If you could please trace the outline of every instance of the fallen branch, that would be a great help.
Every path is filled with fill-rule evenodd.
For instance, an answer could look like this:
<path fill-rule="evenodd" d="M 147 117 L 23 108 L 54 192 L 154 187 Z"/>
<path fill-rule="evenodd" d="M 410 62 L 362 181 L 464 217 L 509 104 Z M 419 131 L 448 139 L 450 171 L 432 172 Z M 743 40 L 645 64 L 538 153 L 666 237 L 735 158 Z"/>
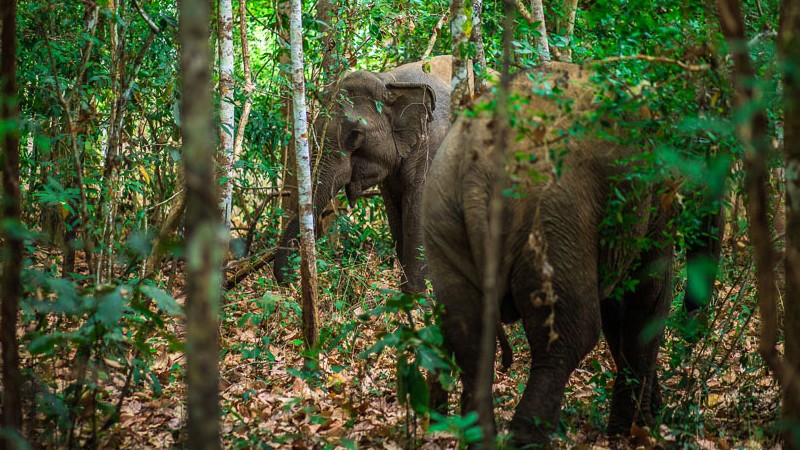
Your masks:
<path fill-rule="evenodd" d="M 245 263 L 243 267 L 227 278 L 223 284 L 223 289 L 228 290 L 234 288 L 237 284 L 248 276 L 270 263 L 271 263 L 274 258 L 274 251 L 266 251 L 253 256 Z"/>

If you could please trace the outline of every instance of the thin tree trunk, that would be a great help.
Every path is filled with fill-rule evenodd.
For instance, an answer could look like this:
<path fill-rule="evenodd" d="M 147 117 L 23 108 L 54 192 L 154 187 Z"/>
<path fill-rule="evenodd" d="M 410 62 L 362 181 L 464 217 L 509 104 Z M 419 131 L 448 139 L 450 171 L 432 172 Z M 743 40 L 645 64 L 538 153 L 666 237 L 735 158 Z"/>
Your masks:
<path fill-rule="evenodd" d="M 296 153 L 294 140 L 292 138 L 282 150 L 283 168 L 282 180 L 283 184 L 282 190 L 290 191 L 290 196 L 280 197 L 281 209 L 285 212 L 281 218 L 281 227 L 285 228 L 286 224 L 298 216 L 297 205 L 297 193 L 298 185 L 295 168 L 296 166 Z M 290 17 L 291 9 L 290 0 L 279 0 L 277 7 L 278 11 L 277 18 Z M 279 20 L 278 28 L 279 38 L 282 42 L 290 42 L 289 29 L 283 21 Z M 279 60 L 280 67 L 290 67 L 290 58 L 282 51 Z M 293 116 L 292 109 L 292 101 L 286 101 L 284 109 L 284 117 L 288 119 Z M 282 85 L 280 89 L 280 98 L 285 99 L 291 96 L 289 86 Z"/>
<path fill-rule="evenodd" d="M 786 248 L 787 256 L 785 260 L 786 282 L 786 292 L 784 298 L 784 319 L 785 363 L 793 374 L 794 382 L 784 389 L 782 414 L 784 421 L 789 427 L 785 435 L 786 444 L 788 449 L 800 449 L 800 392 L 798 388 L 797 377 L 800 372 L 800 205 L 800 186 L 795 182 L 786 182 Z M 783 63 L 784 113 L 784 147 L 785 180 L 797 180 L 800 175 L 800 0 L 783 0 L 781 4 L 778 44 Z"/>
<path fill-rule="evenodd" d="M 318 0 L 316 10 L 316 19 L 321 24 L 323 52 L 321 66 L 321 80 L 324 87 L 330 80 L 332 75 L 339 72 L 339 63 L 335 55 L 336 44 L 334 30 L 332 26 L 335 14 L 333 5 L 330 0 Z"/>
<path fill-rule="evenodd" d="M 750 229 L 750 240 L 753 246 L 756 272 L 758 283 L 757 295 L 761 319 L 760 341 L 758 350 L 782 388 L 784 397 L 792 395 L 791 403 L 798 404 L 799 382 L 797 371 L 777 351 L 779 328 L 774 268 L 776 259 L 772 246 L 768 216 L 769 174 L 766 161 L 769 150 L 768 120 L 763 109 L 758 109 L 737 125 L 737 133 L 745 149 L 746 186 L 748 197 L 746 206 Z M 749 109 L 757 97 L 754 87 L 755 72 L 751 64 L 746 42 L 744 21 L 738 0 L 718 0 L 717 5 L 722 32 L 728 42 L 734 64 L 733 79 L 737 109 Z M 790 222 L 787 229 L 787 278 L 790 282 L 786 294 L 787 303 L 793 301 L 798 295 L 797 284 L 800 272 L 793 248 L 799 242 Z M 793 216 L 792 200 L 798 193 L 789 182 L 787 188 L 788 199 L 787 206 L 789 221 L 796 220 Z M 787 181 L 792 179 L 789 170 L 796 170 L 797 166 L 787 159 Z M 787 318 L 791 321 L 794 313 L 790 312 L 787 305 Z M 787 149 L 788 158 L 798 157 Z M 787 122 L 785 126 L 788 132 L 791 125 Z M 790 346 L 787 340 L 787 355 Z"/>
<path fill-rule="evenodd" d="M 307 348 L 312 350 L 318 344 L 317 307 L 315 299 L 317 288 L 316 258 L 311 174 L 311 160 L 309 150 L 307 116 L 302 38 L 302 21 L 301 0 L 291 0 L 290 35 L 293 106 L 294 137 L 296 153 L 296 169 L 298 184 L 298 207 L 300 222 L 301 280 L 303 318 L 303 333 Z"/>
<path fill-rule="evenodd" d="M 0 117 L 5 124 L 15 124 L 6 128 L 3 138 L 2 169 L 2 219 L 4 223 L 1 233 L 4 243 L 2 249 L 2 280 L 0 325 L 3 357 L 2 382 L 3 386 L 2 399 L 3 410 L 1 426 L 13 433 L 21 434 L 22 416 L 22 406 L 21 399 L 22 377 L 19 366 L 19 351 L 16 333 L 21 291 L 20 277 L 23 249 L 23 236 L 20 218 L 19 133 L 19 115 L 17 102 L 16 59 L 17 42 L 16 37 L 16 20 L 17 4 L 16 0 L 3 0 L 0 12 L 2 30 L 0 54 L 0 81 L 3 100 Z M 0 447 L 16 448 L 16 442 L 10 437 L 0 439 Z"/>
<path fill-rule="evenodd" d="M 505 18 L 503 30 L 503 61 L 494 123 L 498 124 L 496 144 L 492 156 L 492 194 L 490 199 L 488 223 L 488 234 L 485 252 L 486 257 L 483 283 L 484 301 L 482 319 L 481 343 L 476 384 L 475 402 L 479 416 L 479 422 L 484 432 L 483 447 L 489 449 L 495 448 L 494 434 L 492 390 L 497 333 L 497 328 L 499 321 L 499 293 L 498 278 L 501 256 L 500 252 L 502 220 L 502 183 L 505 177 L 504 168 L 504 156 L 506 144 L 508 123 L 508 100 L 511 81 L 510 66 L 515 15 L 514 10 L 516 6 L 514 0 L 505 0 Z"/>
<path fill-rule="evenodd" d="M 574 25 L 576 16 L 578 0 L 563 0 L 562 5 L 561 14 L 566 20 L 566 22 L 563 30 L 559 28 L 558 32 L 564 32 L 564 41 L 566 42 L 566 46 L 563 51 L 559 50 L 558 53 L 559 59 L 564 62 L 572 62 L 572 56 L 570 44 L 574 30 Z"/>
<path fill-rule="evenodd" d="M 246 0 L 239 0 L 240 40 L 244 78 L 244 86 L 245 100 L 239 122 L 237 128 L 236 138 L 234 142 L 233 156 L 234 160 L 238 160 L 242 151 L 245 130 L 247 125 L 252 107 L 252 100 L 251 96 L 254 89 L 254 85 L 252 81 L 252 74 L 250 61 L 249 44 L 247 36 L 247 27 Z"/>
<path fill-rule="evenodd" d="M 104 278 L 103 265 L 103 246 L 105 246 L 108 271 L 104 274 L 107 279 L 113 277 L 113 234 L 115 227 L 115 213 L 118 199 L 123 189 L 119 184 L 117 169 L 121 162 L 121 152 L 123 144 L 123 135 L 128 103 L 132 94 L 133 87 L 146 55 L 160 29 L 136 0 L 131 0 L 150 30 L 140 50 L 133 58 L 133 64 L 130 76 L 126 71 L 128 57 L 125 36 L 126 23 L 122 21 L 112 26 L 112 40 L 114 52 L 112 83 L 114 94 L 114 102 L 112 106 L 101 192 L 98 209 L 102 214 L 103 227 L 101 241 L 101 249 L 97 263 L 97 283 L 102 282 Z M 117 0 L 117 14 L 123 16 L 125 12 L 125 0 Z"/>
<path fill-rule="evenodd" d="M 471 3 L 468 8 L 464 0 L 453 0 L 451 4 L 451 14 L 452 58 L 451 104 L 451 122 L 455 120 L 459 113 L 470 100 L 471 94 L 469 86 L 469 82 L 467 60 L 468 48 L 472 25 Z"/>
<path fill-rule="evenodd" d="M 470 38 L 470 42 L 474 45 L 475 53 L 472 63 L 473 65 L 475 95 L 477 96 L 484 92 L 489 86 L 486 76 L 487 67 L 484 47 L 482 35 L 482 9 L 483 0 L 472 0 L 472 18 L 473 22 L 472 31 Z"/>
<path fill-rule="evenodd" d="M 232 0 L 219 0 L 218 7 L 218 34 L 219 56 L 219 107 L 220 125 L 218 134 L 219 138 L 219 149 L 217 156 L 220 172 L 219 176 L 226 180 L 220 184 L 220 194 L 219 206 L 222 213 L 222 219 L 226 229 L 230 229 L 232 208 L 232 192 L 234 157 L 235 108 L 234 103 L 234 66 Z"/>
<path fill-rule="evenodd" d="M 548 39 L 542 0 L 532 0 L 532 14 L 535 22 L 539 23 L 538 28 L 539 35 L 535 37 L 535 41 L 539 54 L 540 63 L 546 63 L 551 61 L 551 56 Z"/>
<path fill-rule="evenodd" d="M 217 196 L 214 169 L 214 126 L 211 75 L 211 55 L 209 43 L 210 6 L 208 0 L 184 0 L 179 3 L 179 39 L 181 48 L 180 61 L 183 84 L 181 105 L 183 152 L 187 200 L 186 213 L 187 297 L 186 313 L 187 317 L 186 342 L 188 401 L 188 449 L 220 449 L 220 427 L 218 341 L 217 309 L 221 293 L 221 264 L 223 256 L 223 235 L 217 205 Z"/>

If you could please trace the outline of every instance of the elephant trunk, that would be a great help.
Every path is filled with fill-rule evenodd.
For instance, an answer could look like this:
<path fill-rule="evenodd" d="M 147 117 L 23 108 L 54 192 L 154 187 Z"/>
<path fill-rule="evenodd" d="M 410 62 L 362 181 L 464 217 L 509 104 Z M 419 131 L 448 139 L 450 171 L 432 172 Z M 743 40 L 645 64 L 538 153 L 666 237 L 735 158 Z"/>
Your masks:
<path fill-rule="evenodd" d="M 295 254 L 299 244 L 299 219 L 296 215 L 288 224 L 283 233 L 276 251 L 273 266 L 273 273 L 279 285 L 284 286 L 288 285 L 292 280 L 294 273 L 292 267 L 289 262 L 290 258 Z M 335 177 L 327 176 L 323 165 L 323 171 L 320 175 L 320 182 L 313 191 L 313 199 L 315 219 L 330 201 L 334 195 L 344 184 L 335 182 Z M 320 234 L 318 220 L 314 222 L 318 225 L 315 228 L 317 236 Z"/>

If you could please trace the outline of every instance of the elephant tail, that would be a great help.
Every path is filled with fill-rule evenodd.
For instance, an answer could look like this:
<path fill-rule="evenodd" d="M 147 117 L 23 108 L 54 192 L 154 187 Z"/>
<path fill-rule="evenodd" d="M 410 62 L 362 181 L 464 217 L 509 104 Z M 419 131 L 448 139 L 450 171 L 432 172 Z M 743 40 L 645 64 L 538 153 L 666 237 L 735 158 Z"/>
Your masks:
<path fill-rule="evenodd" d="M 513 362 L 513 351 L 508 340 L 508 338 L 502 323 L 499 319 L 496 325 L 497 335 L 501 350 L 501 369 L 504 373 L 508 371 Z"/>

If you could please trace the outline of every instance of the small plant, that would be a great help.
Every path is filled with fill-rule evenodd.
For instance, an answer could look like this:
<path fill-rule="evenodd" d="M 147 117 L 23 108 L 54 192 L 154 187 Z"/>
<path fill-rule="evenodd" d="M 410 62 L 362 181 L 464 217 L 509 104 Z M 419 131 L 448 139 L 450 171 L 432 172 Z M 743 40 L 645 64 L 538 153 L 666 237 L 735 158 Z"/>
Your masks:
<path fill-rule="evenodd" d="M 407 408 L 407 429 L 416 415 L 429 413 L 430 391 L 423 372 L 426 372 L 449 390 L 454 382 L 453 374 L 455 366 L 451 356 L 443 350 L 443 336 L 441 328 L 437 323 L 438 313 L 434 308 L 427 304 L 428 300 L 424 295 L 396 294 L 387 299 L 386 303 L 369 311 L 363 319 L 385 315 L 389 316 L 391 331 L 382 334 L 376 344 L 361 354 L 363 358 L 379 354 L 388 348 L 393 348 L 397 354 L 396 377 L 398 400 Z"/>

